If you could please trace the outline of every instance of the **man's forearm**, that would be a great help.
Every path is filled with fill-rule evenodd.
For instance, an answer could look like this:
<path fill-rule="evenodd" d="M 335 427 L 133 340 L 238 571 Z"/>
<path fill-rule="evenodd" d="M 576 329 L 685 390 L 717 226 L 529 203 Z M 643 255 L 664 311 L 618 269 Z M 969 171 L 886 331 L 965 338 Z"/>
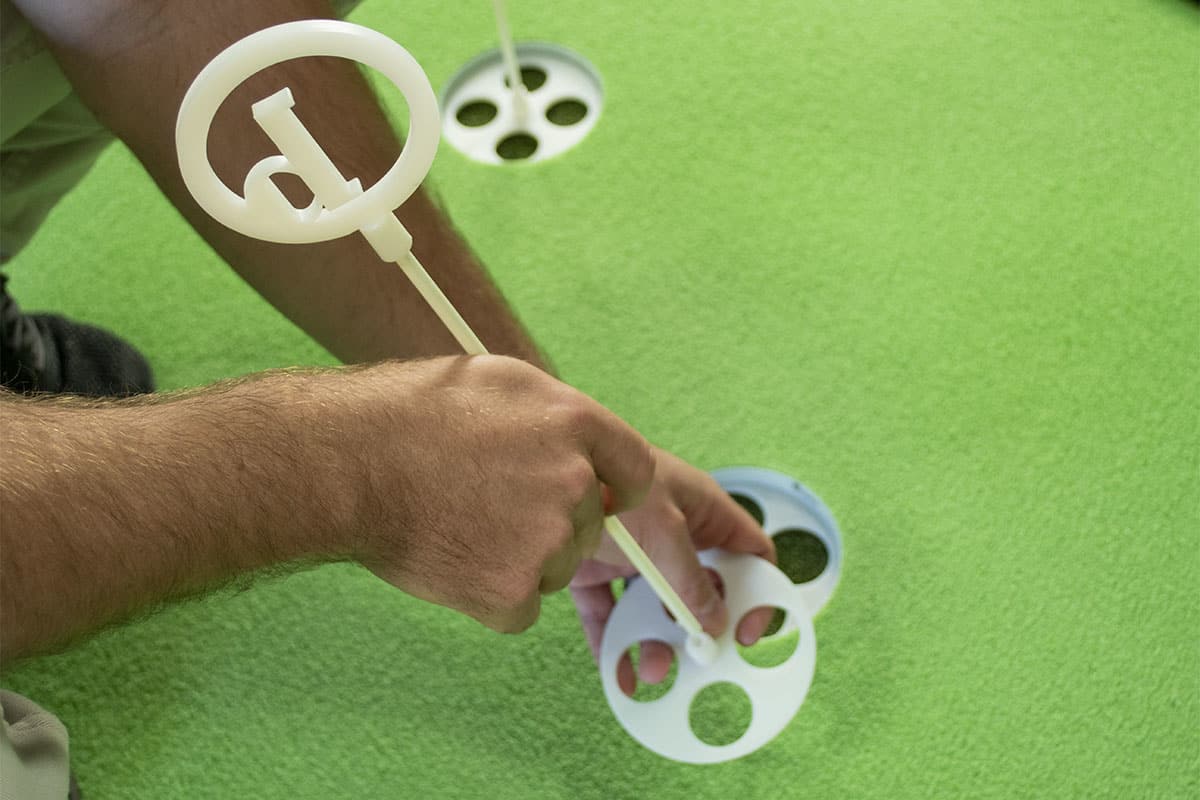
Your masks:
<path fill-rule="evenodd" d="M 0 397 L 0 627 L 0 656 L 7 660 L 29 654 L 170 599 L 186 596 L 260 567 L 297 560 L 340 558 L 330 520 L 344 520 L 349 531 L 357 496 L 324 484 L 318 477 L 341 456 L 333 449 L 320 447 L 312 432 L 320 429 L 319 415 L 312 411 L 314 381 L 302 383 L 296 375 L 276 374 L 175 397 L 111 402 L 20 398 L 5 392 Z"/>
<path fill-rule="evenodd" d="M 130 146 L 171 200 L 221 256 L 272 303 L 344 362 L 459 353 L 458 345 L 394 264 L 383 263 L 359 234 L 312 246 L 276 245 L 249 239 L 210 219 L 191 198 L 179 175 L 174 144 L 174 118 L 190 82 L 208 61 L 232 42 L 254 31 L 288 20 L 329 15 L 329 4 L 321 0 L 268 0 L 214 4 L 175 2 L 149 4 L 136 0 L 94 0 L 85 14 L 68 2 L 35 3 L 17 0 L 48 39 L 72 83 L 92 110 Z M 286 84 L 297 98 L 296 112 L 346 176 L 359 178 L 369 187 L 392 165 L 401 147 L 369 86 L 353 64 L 339 59 L 301 59 L 278 65 L 246 82 L 219 111 L 208 143 L 216 173 L 231 187 L 240 187 L 251 165 L 277 151 L 250 116 L 249 106 Z M 481 265 L 428 195 L 420 190 L 397 213 L 414 237 L 414 252 L 490 350 L 548 366 Z M 297 205 L 306 201 L 304 188 L 292 183 L 281 186 Z"/>

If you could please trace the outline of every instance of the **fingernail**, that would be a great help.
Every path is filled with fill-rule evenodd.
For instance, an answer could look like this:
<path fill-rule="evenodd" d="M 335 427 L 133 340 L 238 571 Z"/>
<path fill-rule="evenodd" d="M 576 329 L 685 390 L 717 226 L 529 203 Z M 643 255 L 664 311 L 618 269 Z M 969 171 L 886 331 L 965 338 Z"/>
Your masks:
<path fill-rule="evenodd" d="M 614 500 L 612 491 L 606 484 L 601 484 L 601 491 L 603 508 L 605 516 L 611 516 L 614 506 Z"/>

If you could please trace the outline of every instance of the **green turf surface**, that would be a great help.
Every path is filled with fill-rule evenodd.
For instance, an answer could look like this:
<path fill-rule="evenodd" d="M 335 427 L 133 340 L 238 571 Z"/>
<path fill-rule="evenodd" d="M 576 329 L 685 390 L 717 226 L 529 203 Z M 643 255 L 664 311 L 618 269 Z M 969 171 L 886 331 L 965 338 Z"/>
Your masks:
<path fill-rule="evenodd" d="M 89 797 L 701 798 L 1194 797 L 1200 789 L 1199 491 L 1200 213 L 1200 9 L 1183 0 L 1025 0 L 1006 3 L 818 1 L 792 4 L 511 3 L 518 38 L 553 41 L 583 52 L 604 75 L 608 102 L 594 134 L 572 154 L 531 168 L 481 168 L 444 147 L 433 180 L 455 219 L 567 378 L 623 415 L 655 441 L 706 468 L 745 463 L 780 469 L 810 484 L 839 516 L 848 551 L 841 587 L 818 621 L 818 674 L 801 714 L 771 746 L 739 762 L 704 768 L 674 765 L 638 747 L 611 718 L 567 597 L 548 600 L 543 619 L 527 636 L 502 638 L 451 612 L 414 601 L 348 566 L 326 568 L 183 606 L 7 673 L 5 683 L 55 710 L 71 728 L 76 770 Z M 126 152 L 114 148 L 14 265 L 11 289 L 27 308 L 53 308 L 117 329 L 146 350 L 167 389 L 271 367 L 331 360 L 241 284 L 180 221 Z M 493 44 L 486 4 L 369 2 L 354 15 L 411 48 L 439 88 L 459 64 Z"/>

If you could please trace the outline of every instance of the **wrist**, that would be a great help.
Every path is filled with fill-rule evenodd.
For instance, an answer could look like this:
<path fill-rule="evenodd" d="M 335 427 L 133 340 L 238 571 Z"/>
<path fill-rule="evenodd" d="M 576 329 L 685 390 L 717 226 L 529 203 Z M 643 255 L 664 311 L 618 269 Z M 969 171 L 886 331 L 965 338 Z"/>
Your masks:
<path fill-rule="evenodd" d="M 363 371 L 358 368 L 299 373 L 285 372 L 269 377 L 262 388 L 272 393 L 269 402 L 271 424 L 280 434 L 272 438 L 279 451 L 269 455 L 277 469 L 273 484 L 264 488 L 280 508 L 280 519 L 268 531 L 273 545 L 286 560 L 335 561 L 357 557 L 359 540 L 371 506 L 368 495 L 369 476 L 364 468 L 361 423 L 357 413 L 355 392 L 349 385 L 352 374 Z"/>
<path fill-rule="evenodd" d="M 292 515 L 303 518 L 291 533 L 283 532 L 300 558 L 367 561 L 372 550 L 369 540 L 383 528 L 396 530 L 405 505 L 395 493 L 398 474 L 403 472 L 411 460 L 402 452 L 399 443 L 407 440 L 421 408 L 420 386 L 413 380 L 414 364 L 387 362 L 375 365 L 360 365 L 298 375 L 286 374 L 276 409 L 296 462 L 304 466 L 294 475 L 298 500 Z M 397 443 L 393 446 L 380 446 L 385 439 Z"/>

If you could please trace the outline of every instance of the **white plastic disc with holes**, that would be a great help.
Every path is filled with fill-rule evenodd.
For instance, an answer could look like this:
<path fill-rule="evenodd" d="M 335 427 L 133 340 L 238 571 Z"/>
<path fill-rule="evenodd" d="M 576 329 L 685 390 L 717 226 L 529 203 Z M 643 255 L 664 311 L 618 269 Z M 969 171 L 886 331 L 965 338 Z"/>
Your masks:
<path fill-rule="evenodd" d="M 832 513 L 814 493 L 789 476 L 770 470 L 751 467 L 733 467 L 713 471 L 712 475 L 724 489 L 759 516 L 766 532 L 774 539 L 782 553 L 786 539 L 801 546 L 813 543 L 807 540 L 816 539 L 818 551 L 823 548 L 826 557 L 824 565 L 816 575 L 804 575 L 798 585 L 801 595 L 814 616 L 825 606 L 838 584 L 843 560 L 843 547 L 840 532 Z"/>
<path fill-rule="evenodd" d="M 605 629 L 600 656 L 600 669 L 605 695 L 618 721 L 632 737 L 654 752 L 677 761 L 696 764 L 723 762 L 744 756 L 764 746 L 786 727 L 802 705 L 814 676 L 817 645 L 810 615 L 802 595 L 788 577 L 768 562 L 753 556 L 711 550 L 701 553 L 701 562 L 721 575 L 731 624 L 717 640 L 718 654 L 712 664 L 702 665 L 687 656 L 685 631 L 668 617 L 664 608 L 646 580 L 633 582 L 618 602 Z M 691 727 L 689 715 L 693 701 L 701 690 L 715 683 L 731 683 L 741 688 L 750 699 L 751 722 L 740 738 L 726 745 L 713 745 L 702 741 Z M 678 664 L 676 679 L 667 692 L 657 700 L 641 702 L 624 695 L 617 682 L 618 661 L 631 646 L 645 640 L 659 640 L 673 647 Z M 750 609 L 772 606 L 786 611 L 785 621 L 777 636 L 786 636 L 797 630 L 800 638 L 794 651 L 784 662 L 772 667 L 753 666 L 743 657 L 733 636 L 738 622 Z"/>
<path fill-rule="evenodd" d="M 561 154 L 580 143 L 598 122 L 604 90 L 598 73 L 586 59 L 564 48 L 549 43 L 524 43 L 516 46 L 516 53 L 527 89 L 524 117 L 520 113 L 509 86 L 500 50 L 490 51 L 472 60 L 453 76 L 441 94 L 444 140 L 473 160 L 491 164 L 536 162 Z"/>

